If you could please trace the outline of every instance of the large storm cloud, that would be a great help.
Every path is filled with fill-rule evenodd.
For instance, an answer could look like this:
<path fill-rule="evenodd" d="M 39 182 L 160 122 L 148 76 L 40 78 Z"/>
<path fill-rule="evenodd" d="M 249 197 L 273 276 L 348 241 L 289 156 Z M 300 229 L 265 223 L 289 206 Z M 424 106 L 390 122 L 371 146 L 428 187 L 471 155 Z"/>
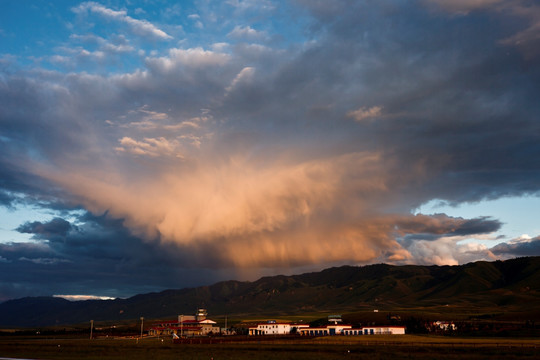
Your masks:
<path fill-rule="evenodd" d="M 540 6 L 526 1 L 458 1 L 298 2 L 286 3 L 298 20 L 291 33 L 281 33 L 264 23 L 250 24 L 248 13 L 279 15 L 280 4 L 262 3 L 256 8 L 243 1 L 210 5 L 187 17 L 197 28 L 215 31 L 212 44 L 193 38 L 173 43 L 175 28 L 150 23 L 122 9 L 91 2 L 79 4 L 70 12 L 80 20 L 116 22 L 122 35 L 72 35 L 73 48 L 42 60 L 39 66 L 25 66 L 12 57 L 3 56 L 0 80 L 0 205 L 29 204 L 67 213 L 82 210 L 86 215 L 70 221 L 60 216 L 47 222 L 22 222 L 17 231 L 33 235 L 33 244 L 2 244 L 0 263 L 2 267 L 62 269 L 64 276 L 81 276 L 89 281 L 118 278 L 84 273 L 82 265 L 111 267 L 119 277 L 158 262 L 175 272 L 203 268 L 209 271 L 248 269 L 259 273 L 347 263 L 454 263 L 524 254 L 521 248 L 538 254 L 536 243 L 499 245 L 494 248 L 457 244 L 468 237 L 487 238 L 501 227 L 501 221 L 487 217 L 467 219 L 438 215 L 412 215 L 419 206 L 435 198 L 454 204 L 504 197 L 537 194 L 540 189 L 540 53 L 536 51 L 540 29 Z M 123 53 L 139 59 L 140 65 L 125 71 L 105 71 Z M 162 41 L 167 48 L 153 52 L 135 50 L 135 42 Z M 100 59 L 94 72 L 81 68 L 90 56 Z M 238 22 L 216 20 L 233 13 Z M 80 50 L 90 42 L 96 47 L 93 53 Z"/>

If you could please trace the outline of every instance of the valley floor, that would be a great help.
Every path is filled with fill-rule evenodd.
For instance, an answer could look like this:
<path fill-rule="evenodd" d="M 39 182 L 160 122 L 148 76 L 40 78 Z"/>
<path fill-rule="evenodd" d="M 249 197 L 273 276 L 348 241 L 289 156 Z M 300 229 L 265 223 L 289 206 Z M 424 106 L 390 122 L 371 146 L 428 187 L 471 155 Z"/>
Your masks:
<path fill-rule="evenodd" d="M 310 359 L 478 359 L 540 359 L 540 339 L 477 338 L 479 339 L 427 336 L 404 335 L 400 336 L 329 337 L 298 340 L 269 339 L 257 342 L 220 343 L 218 337 L 213 344 L 173 344 L 171 339 L 145 338 L 116 339 L 108 338 L 90 340 L 78 338 L 41 338 L 0 336 L 0 358 L 49 359 L 150 359 L 154 360 L 169 359 L 214 359 L 270 359 L 297 360 Z"/>

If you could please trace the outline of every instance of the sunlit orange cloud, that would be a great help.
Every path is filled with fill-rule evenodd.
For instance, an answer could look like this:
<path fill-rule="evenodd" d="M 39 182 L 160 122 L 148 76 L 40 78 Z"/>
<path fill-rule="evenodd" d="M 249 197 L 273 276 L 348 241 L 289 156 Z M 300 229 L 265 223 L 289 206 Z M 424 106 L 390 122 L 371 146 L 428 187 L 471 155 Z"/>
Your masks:
<path fill-rule="evenodd" d="M 150 241 L 158 239 L 163 243 L 174 245 L 191 254 L 191 262 L 196 266 L 268 267 L 299 266 L 310 264 L 346 262 L 366 263 L 378 259 L 389 261 L 406 261 L 412 257 L 397 241 L 395 237 L 408 233 L 421 232 L 427 229 L 432 233 L 448 231 L 456 221 L 446 217 L 436 218 L 421 216 L 385 214 L 381 209 L 388 198 L 387 174 L 377 153 L 353 153 L 321 159 L 305 161 L 277 161 L 261 164 L 244 156 L 232 156 L 224 160 L 202 160 L 189 166 L 154 168 L 151 174 L 141 173 L 137 176 L 128 176 L 113 167 L 99 171 L 75 167 L 56 169 L 39 167 L 39 173 L 73 194 L 73 201 L 81 203 L 89 210 L 98 214 L 107 211 L 112 217 L 125 219 L 125 224 L 133 233 Z"/>

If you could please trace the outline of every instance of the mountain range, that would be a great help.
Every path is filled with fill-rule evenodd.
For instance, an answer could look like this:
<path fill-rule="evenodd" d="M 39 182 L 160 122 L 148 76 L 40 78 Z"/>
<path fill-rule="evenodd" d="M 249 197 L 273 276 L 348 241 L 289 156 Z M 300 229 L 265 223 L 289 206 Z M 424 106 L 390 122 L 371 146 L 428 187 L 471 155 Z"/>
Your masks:
<path fill-rule="evenodd" d="M 33 327 L 85 323 L 91 321 L 124 321 L 141 317 L 148 319 L 174 319 L 180 314 L 192 314 L 199 306 L 209 310 L 211 316 L 288 316 L 315 313 L 369 311 L 376 309 L 383 311 L 411 311 L 420 309 L 449 308 L 461 311 L 477 312 L 482 310 L 504 312 L 525 312 L 540 314 L 540 257 L 524 257 L 503 261 L 485 262 L 481 261 L 457 266 L 424 266 L 412 265 L 396 266 L 384 264 L 334 267 L 322 271 L 289 276 L 284 275 L 264 277 L 252 282 L 224 281 L 212 285 L 137 295 L 126 299 L 73 301 L 54 297 L 30 297 L 6 301 L 0 304 L 0 327 Z"/>

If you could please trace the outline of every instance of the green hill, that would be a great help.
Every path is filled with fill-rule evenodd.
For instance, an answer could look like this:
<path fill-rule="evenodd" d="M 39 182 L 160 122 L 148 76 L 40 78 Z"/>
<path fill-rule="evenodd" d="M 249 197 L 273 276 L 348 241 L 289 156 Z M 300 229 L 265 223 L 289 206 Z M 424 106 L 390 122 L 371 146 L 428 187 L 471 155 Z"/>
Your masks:
<path fill-rule="evenodd" d="M 105 300 L 95 300 L 72 302 L 58 298 L 40 297 L 11 300 L 0 304 L 0 327 L 14 326 L 25 327 L 83 323 L 92 319 L 96 321 L 116 321 L 136 319 L 143 315 L 145 319 L 174 318 L 179 314 L 191 314 L 198 307 L 206 307 L 214 317 L 227 315 L 241 317 L 259 316 L 263 317 L 300 315 L 306 313 L 351 312 L 380 310 L 389 312 L 400 311 L 424 311 L 445 307 L 464 312 L 494 311 L 499 313 L 516 312 L 526 312 L 540 314 L 540 257 L 525 257 L 505 261 L 477 262 L 459 266 L 396 266 L 380 264 L 359 267 L 343 266 L 300 275 L 264 277 L 254 282 L 226 281 L 206 286 L 138 295 L 127 299 Z"/>

